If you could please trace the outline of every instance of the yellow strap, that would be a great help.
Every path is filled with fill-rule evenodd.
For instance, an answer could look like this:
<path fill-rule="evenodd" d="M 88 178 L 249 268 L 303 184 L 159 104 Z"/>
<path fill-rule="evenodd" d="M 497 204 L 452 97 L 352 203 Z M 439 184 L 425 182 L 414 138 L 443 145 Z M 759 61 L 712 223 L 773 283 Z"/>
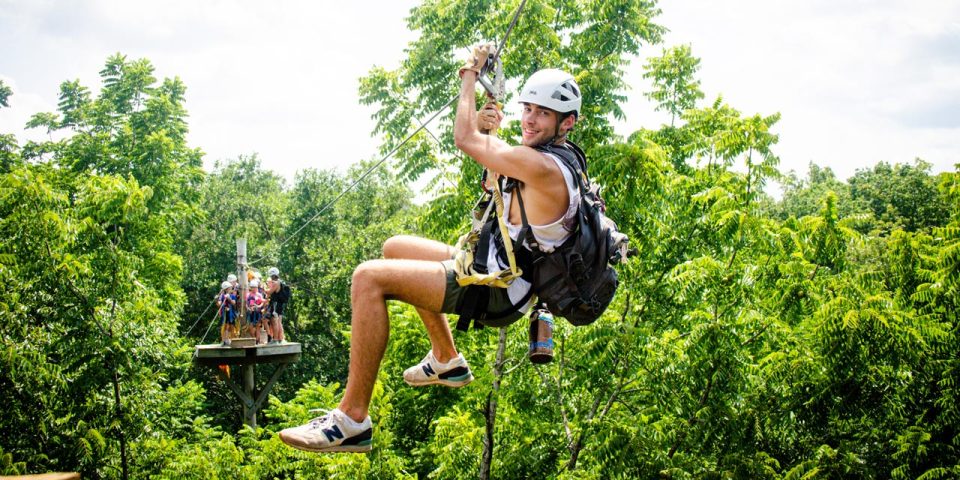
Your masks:
<path fill-rule="evenodd" d="M 476 245 L 479 240 L 479 232 L 476 228 L 458 241 L 459 252 L 455 259 L 455 272 L 459 286 L 478 285 L 484 285 L 499 288 L 507 288 L 515 278 L 522 276 L 523 272 L 517 267 L 512 243 L 503 216 L 504 205 L 499 182 L 494 182 L 493 199 L 496 209 L 498 224 L 504 243 L 508 259 L 509 270 L 503 270 L 487 273 L 479 273 L 473 267 Z"/>

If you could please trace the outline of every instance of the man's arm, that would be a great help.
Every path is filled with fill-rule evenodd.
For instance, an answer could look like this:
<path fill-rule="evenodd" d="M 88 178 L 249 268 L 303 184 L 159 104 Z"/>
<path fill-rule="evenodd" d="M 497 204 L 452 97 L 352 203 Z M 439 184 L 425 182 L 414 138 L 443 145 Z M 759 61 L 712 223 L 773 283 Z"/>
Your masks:
<path fill-rule="evenodd" d="M 555 175 L 562 175 L 555 163 L 545 155 L 531 148 L 524 146 L 512 146 L 494 136 L 481 134 L 478 129 L 475 108 L 477 72 L 467 70 L 463 73 L 461 88 L 454 125 L 454 137 L 456 146 L 479 163 L 494 172 L 516 179 L 533 186 L 543 183 L 555 181 Z"/>

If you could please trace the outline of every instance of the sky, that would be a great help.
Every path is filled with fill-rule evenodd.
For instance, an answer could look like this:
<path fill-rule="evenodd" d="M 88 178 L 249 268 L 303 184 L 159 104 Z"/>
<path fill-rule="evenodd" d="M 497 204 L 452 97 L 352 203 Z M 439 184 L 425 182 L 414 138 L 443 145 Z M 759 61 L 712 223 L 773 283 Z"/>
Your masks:
<path fill-rule="evenodd" d="M 14 133 L 20 141 L 44 138 L 46 132 L 22 129 L 33 113 L 55 111 L 60 82 L 76 79 L 96 92 L 100 85 L 98 73 L 110 55 L 119 52 L 131 59 L 149 58 L 159 78 L 179 76 L 186 85 L 190 145 L 206 152 L 204 166 L 211 171 L 216 162 L 256 153 L 264 166 L 292 181 L 297 171 L 309 168 L 344 168 L 363 159 L 378 159 L 379 139 L 372 137 L 374 109 L 358 102 L 358 80 L 374 66 L 396 69 L 416 32 L 407 31 L 405 17 L 417 2 L 408 0 L 371 0 L 358 2 L 218 0 L 149 2 L 134 0 L 0 0 L 0 78 L 15 91 L 8 108 L 0 108 L 0 133 Z M 645 46 L 627 70 L 626 120 L 617 124 L 617 133 L 626 135 L 640 128 L 657 128 L 670 120 L 642 95 L 651 85 L 642 77 L 645 58 L 660 55 L 664 47 L 687 44 L 701 61 L 699 76 L 707 104 L 719 96 L 745 115 L 782 113 L 782 120 L 773 128 L 781 140 L 774 148 L 782 170 L 805 174 L 811 162 L 832 168 L 842 180 L 879 162 L 908 163 L 919 157 L 933 164 L 934 171 L 953 171 L 960 160 L 960 2 L 951 0 L 665 0 L 655 21 L 669 29 L 661 45 Z M 507 119 L 518 119 L 519 109 L 507 107 Z"/>

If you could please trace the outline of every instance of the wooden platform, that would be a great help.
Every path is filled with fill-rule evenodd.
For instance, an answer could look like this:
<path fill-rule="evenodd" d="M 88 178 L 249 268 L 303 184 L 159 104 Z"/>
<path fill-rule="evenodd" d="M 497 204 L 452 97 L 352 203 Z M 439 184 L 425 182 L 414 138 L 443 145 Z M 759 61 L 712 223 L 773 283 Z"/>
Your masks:
<path fill-rule="evenodd" d="M 46 473 L 44 474 L 35 474 L 11 476 L 0 476 L 0 479 L 21 480 L 80 480 L 81 477 L 79 473 Z"/>
<path fill-rule="evenodd" d="M 290 342 L 282 344 L 262 345 L 236 346 L 225 347 L 218 344 L 196 345 L 194 360 L 197 364 L 213 366 L 226 365 L 239 365 L 269 363 L 290 363 L 299 361 L 302 349 L 301 343 Z"/>

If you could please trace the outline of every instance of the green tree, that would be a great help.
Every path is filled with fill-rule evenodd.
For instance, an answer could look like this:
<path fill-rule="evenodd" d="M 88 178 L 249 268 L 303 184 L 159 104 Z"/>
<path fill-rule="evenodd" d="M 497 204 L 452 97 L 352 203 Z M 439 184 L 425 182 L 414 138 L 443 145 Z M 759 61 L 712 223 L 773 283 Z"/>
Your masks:
<path fill-rule="evenodd" d="M 14 135 L 0 132 L 0 173 L 7 173 L 21 161 L 20 158 L 18 145 Z M 9 97 L 13 94 L 12 89 L 0 79 L 0 107 L 9 107 Z"/>
<path fill-rule="evenodd" d="M 949 210 L 945 201 L 937 189 L 937 179 L 930 174 L 931 164 L 917 158 L 913 165 L 903 164 L 891 165 L 883 161 L 868 169 L 860 169 L 848 180 L 852 201 L 861 203 L 879 220 L 887 224 L 889 229 L 902 228 L 908 231 L 914 231 L 943 225 L 949 217 Z"/>
<path fill-rule="evenodd" d="M 837 178 L 830 167 L 822 167 L 810 162 L 806 179 L 799 178 L 793 171 L 783 178 L 783 195 L 775 215 L 784 220 L 790 217 L 800 218 L 810 215 L 814 215 L 820 210 L 823 198 L 828 192 L 832 192 L 837 198 L 840 216 L 846 218 L 860 211 L 851 200 L 849 185 Z"/>
<path fill-rule="evenodd" d="M 147 59 L 129 60 L 124 55 L 116 54 L 108 59 L 100 75 L 103 86 L 97 98 L 91 98 L 90 91 L 76 80 L 61 83 L 57 114 L 46 112 L 35 114 L 27 124 L 28 128 L 46 128 L 48 132 L 66 131 L 73 134 L 62 140 L 37 143 L 29 142 L 23 148 L 25 159 L 48 159 L 57 165 L 75 172 L 89 172 L 133 177 L 141 185 L 150 187 L 153 191 L 148 205 L 153 212 L 169 214 L 182 211 L 192 204 L 201 178 L 201 151 L 186 145 L 186 111 L 183 106 L 185 87 L 179 78 L 166 79 L 157 87 L 153 67 Z"/>
<path fill-rule="evenodd" d="M 186 359 L 173 327 L 183 301 L 179 288 L 180 258 L 172 253 L 172 236 L 162 217 L 150 215 L 146 203 L 152 191 L 130 179 L 101 175 L 85 176 L 42 165 L 16 169 L 2 177 L 4 195 L 0 203 L 2 272 L 17 276 L 7 284 L 8 298 L 3 304 L 5 365 L 2 383 L 15 408 L 4 419 L 4 431 L 36 433 L 6 436 L 2 448 L 28 464 L 31 470 L 79 470 L 94 478 L 113 470 L 127 475 L 128 447 L 157 421 L 154 408 L 165 399 L 171 374 L 182 370 Z"/>
<path fill-rule="evenodd" d="M 654 109 L 658 111 L 665 110 L 671 114 L 670 127 L 674 126 L 676 118 L 682 115 L 684 111 L 694 108 L 697 100 L 704 98 L 704 94 L 700 89 L 700 81 L 694 77 L 700 66 L 700 60 L 692 55 L 690 45 L 683 45 L 664 49 L 661 57 L 651 57 L 644 67 L 645 73 L 642 77 L 652 79 L 654 89 L 643 94 L 658 104 Z"/>
<path fill-rule="evenodd" d="M 0 78 L 0 106 L 5 107 L 9 107 L 9 98 L 13 93 L 12 89 Z"/>
<path fill-rule="evenodd" d="M 182 263 L 173 246 L 178 223 L 189 221 L 194 182 L 199 174 L 200 151 L 186 147 L 182 83 L 169 80 L 156 89 L 148 61 L 127 62 L 121 55 L 108 59 L 101 95 L 95 100 L 76 82 L 64 82 L 58 112 L 34 115 L 27 127 L 46 127 L 49 132 L 60 132 L 62 139 L 28 143 L 21 149 L 4 149 L 16 158 L 0 177 L 0 271 L 14 276 L 0 310 L 5 324 L 3 391 L 9 393 L 13 413 L 4 418 L 2 430 L 21 434 L 4 437 L 2 448 L 32 470 L 79 470 L 87 477 L 128 477 L 132 445 L 165 428 L 165 422 L 185 421 L 183 412 L 172 411 L 170 417 L 155 416 L 178 393 L 188 357 L 174 327 L 185 298 L 179 285 Z"/>

